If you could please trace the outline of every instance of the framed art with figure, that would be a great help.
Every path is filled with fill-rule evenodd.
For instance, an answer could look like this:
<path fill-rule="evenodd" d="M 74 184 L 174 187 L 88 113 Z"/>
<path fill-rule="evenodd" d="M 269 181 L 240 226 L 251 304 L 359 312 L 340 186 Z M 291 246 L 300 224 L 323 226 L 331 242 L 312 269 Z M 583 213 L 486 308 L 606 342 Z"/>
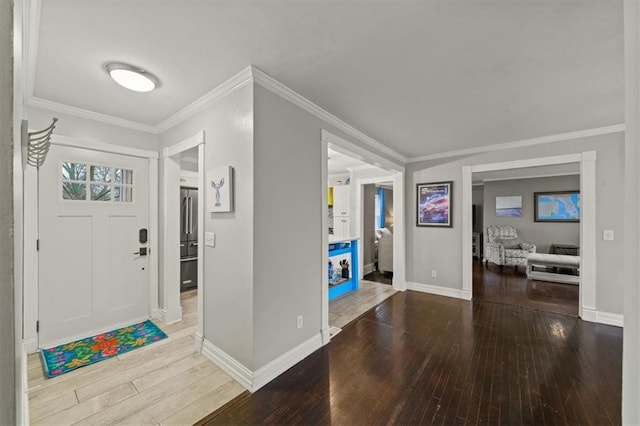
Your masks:
<path fill-rule="evenodd" d="M 421 183 L 417 184 L 417 226 L 436 227 L 452 227 L 452 180 L 447 182 L 425 183 Z"/>
<path fill-rule="evenodd" d="M 229 212 L 233 212 L 233 169 L 230 165 L 209 170 L 206 177 L 206 184 L 205 186 L 208 211 L 212 213 Z"/>

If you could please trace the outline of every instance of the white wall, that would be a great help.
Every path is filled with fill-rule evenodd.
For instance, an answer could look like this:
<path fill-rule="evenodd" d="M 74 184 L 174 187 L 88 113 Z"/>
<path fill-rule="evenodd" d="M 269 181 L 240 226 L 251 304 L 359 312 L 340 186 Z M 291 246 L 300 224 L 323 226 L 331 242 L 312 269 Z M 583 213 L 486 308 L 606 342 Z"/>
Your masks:
<path fill-rule="evenodd" d="M 204 231 L 216 233 L 216 248 L 204 248 L 204 280 L 200 287 L 204 293 L 204 338 L 250 369 L 254 369 L 253 350 L 253 254 L 254 202 L 253 87 L 249 84 L 161 135 L 161 143 L 163 147 L 171 145 L 186 139 L 203 130 L 205 134 L 205 172 L 213 167 L 230 165 L 234 167 L 234 211 L 230 213 L 206 213 L 204 219 Z M 206 191 L 203 195 L 205 203 L 210 193 Z"/>
<path fill-rule="evenodd" d="M 624 241 L 624 323 L 622 417 L 622 423 L 626 425 L 640 425 L 640 293 L 639 289 L 640 265 L 639 247 L 640 235 L 640 217 L 639 213 L 640 185 L 639 167 L 640 161 L 640 18 L 640 5 L 636 2 L 624 2 L 625 84 L 625 121 L 626 125 L 625 142 L 625 181 L 629 183 L 625 186 L 624 199 L 624 224 L 626 237 Z"/>
<path fill-rule="evenodd" d="M 453 228 L 424 228 L 413 226 L 407 228 L 406 256 L 407 268 L 407 281 L 457 289 L 462 289 L 462 260 L 461 169 L 463 165 L 472 165 L 573 153 L 593 150 L 597 151 L 596 169 L 597 177 L 597 243 L 596 247 L 597 263 L 596 292 L 597 310 L 611 313 L 622 314 L 623 294 L 622 265 L 624 231 L 623 227 L 624 193 L 624 134 L 619 133 L 556 143 L 501 151 L 461 158 L 435 160 L 427 162 L 409 164 L 407 168 L 406 209 L 406 223 L 415 224 L 416 183 L 453 180 Z M 601 233 L 603 229 L 613 229 L 616 235 L 616 241 L 603 241 Z M 433 269 L 438 270 L 438 279 L 430 278 Z"/>
<path fill-rule="evenodd" d="M 12 425 L 16 423 L 16 395 L 17 381 L 16 376 L 15 337 L 14 296 L 14 256 L 13 247 L 14 243 L 13 228 L 13 136 L 13 62 L 12 58 L 13 44 L 12 29 L 13 25 L 13 13 L 12 2 L 0 2 L 0 294 L 0 363 L 0 425 Z"/>
<path fill-rule="evenodd" d="M 484 228 L 493 225 L 511 225 L 515 227 L 521 240 L 536 244 L 538 253 L 549 253 L 549 247 L 552 243 L 579 245 L 580 241 L 580 223 L 574 223 L 534 222 L 534 192 L 580 190 L 580 176 L 574 175 L 572 176 L 563 176 L 490 182 L 486 182 L 484 186 Z M 522 201 L 523 213 L 521 217 L 496 217 L 496 196 L 521 195 Z"/>

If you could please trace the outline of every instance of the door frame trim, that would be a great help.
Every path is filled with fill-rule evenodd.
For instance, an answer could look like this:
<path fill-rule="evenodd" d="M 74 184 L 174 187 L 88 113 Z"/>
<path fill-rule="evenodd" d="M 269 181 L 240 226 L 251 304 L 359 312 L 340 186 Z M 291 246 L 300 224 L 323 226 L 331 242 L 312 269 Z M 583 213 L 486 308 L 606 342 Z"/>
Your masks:
<path fill-rule="evenodd" d="M 204 160 L 205 132 L 203 130 L 188 138 L 164 148 L 161 153 L 163 169 L 163 208 L 167 207 L 167 198 L 169 183 L 174 182 L 176 188 L 180 187 L 180 171 L 178 167 L 177 173 L 170 171 L 176 168 L 171 166 L 172 156 L 193 148 L 198 147 L 198 189 L 199 193 L 198 200 L 198 257 L 199 261 L 197 267 L 198 284 L 197 301 L 197 327 L 195 339 L 196 350 L 200 352 L 203 344 L 204 304 L 204 218 L 205 215 L 204 186 L 205 171 Z M 165 322 L 176 322 L 182 320 L 182 311 L 180 305 L 180 280 L 168 280 L 167 275 L 175 275 L 176 271 L 171 271 L 171 267 L 175 253 L 168 251 L 166 247 L 172 247 L 171 239 L 174 234 L 166 231 L 175 227 L 177 232 L 179 224 L 163 213 L 162 226 L 164 231 L 162 261 L 164 283 L 160 283 L 164 292 L 164 303 L 165 307 L 162 311 Z M 167 298 L 171 298 L 172 303 L 167 303 Z M 179 277 L 179 269 L 177 273 Z"/>
<path fill-rule="evenodd" d="M 394 256 L 394 274 L 393 287 L 397 290 L 402 291 L 406 290 L 405 264 L 405 217 L 404 213 L 405 193 L 404 187 L 405 175 L 405 167 L 378 154 L 334 134 L 322 128 L 321 135 L 321 185 L 320 190 L 322 202 L 321 214 L 322 218 L 321 225 L 321 243 L 323 248 L 321 252 L 321 286 L 321 326 L 322 344 L 326 345 L 329 341 L 329 311 L 328 288 L 328 276 L 325 271 L 328 263 L 328 212 L 327 200 L 328 196 L 328 148 L 330 144 L 335 150 L 359 159 L 389 172 L 394 188 L 394 244 L 393 248 Z M 359 244 L 359 263 L 362 258 L 362 244 Z M 357 233 L 361 232 L 361 220 L 356 219 L 358 224 Z M 352 185 L 360 185 L 359 191 L 363 190 L 360 179 Z M 355 236 L 361 239 L 361 234 Z M 362 214 L 361 210 L 358 215 Z"/>
<path fill-rule="evenodd" d="M 582 206 L 580 225 L 580 252 L 579 317 L 586 321 L 597 322 L 596 277 L 596 183 L 596 150 L 578 153 L 501 162 L 462 166 L 462 273 L 462 290 L 471 300 L 473 292 L 472 253 L 472 174 L 479 172 L 514 169 L 526 167 L 573 163 L 580 163 L 580 189 Z"/>
<path fill-rule="evenodd" d="M 23 318 L 24 332 L 23 343 L 27 353 L 33 353 L 39 349 L 39 339 L 36 330 L 36 325 L 39 315 L 39 280 L 37 269 L 39 262 L 39 256 L 35 242 L 38 238 L 38 218 L 37 201 L 33 199 L 37 194 L 37 176 L 32 168 L 27 168 L 25 172 L 24 187 L 25 200 L 24 223 L 24 236 L 23 259 L 25 271 L 34 271 L 30 274 L 25 274 L 24 281 L 24 303 Z M 55 145 L 149 159 L 149 246 L 151 253 L 159 253 L 158 236 L 158 152 L 105 143 L 83 138 L 77 138 L 54 134 L 51 139 L 51 143 Z M 149 288 L 150 292 L 149 307 L 149 317 L 154 317 L 158 310 L 158 255 L 149 257 Z M 34 208 L 26 208 L 28 203 Z"/>

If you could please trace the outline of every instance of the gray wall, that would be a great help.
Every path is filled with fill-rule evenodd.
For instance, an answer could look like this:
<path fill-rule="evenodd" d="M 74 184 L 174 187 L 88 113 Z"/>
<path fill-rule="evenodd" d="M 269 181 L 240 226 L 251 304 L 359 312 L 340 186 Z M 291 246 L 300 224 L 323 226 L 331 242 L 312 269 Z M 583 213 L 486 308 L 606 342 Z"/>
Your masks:
<path fill-rule="evenodd" d="M 484 228 L 484 217 L 485 213 L 483 204 L 484 204 L 484 185 L 472 186 L 472 203 L 476 208 L 476 212 L 477 216 L 475 225 L 473 229 L 474 232 L 481 232 Z"/>
<path fill-rule="evenodd" d="M 360 145 L 347 135 L 311 114 L 258 85 L 254 85 L 255 185 L 255 209 L 254 292 L 255 368 L 259 368 L 320 332 L 321 326 L 321 278 L 326 272 L 326 265 L 322 265 L 322 251 L 328 247 L 322 247 L 321 208 L 326 201 L 321 198 L 320 188 L 325 184 L 321 177 L 321 130 L 325 129 L 338 136 Z M 297 315 L 304 315 L 304 327 L 296 330 Z"/>
<path fill-rule="evenodd" d="M 539 192 L 573 190 L 580 190 L 580 176 L 559 176 L 552 177 L 529 179 L 521 179 L 505 181 L 487 182 L 484 187 L 485 227 L 492 225 L 511 225 L 515 227 L 521 240 L 536 244 L 538 252 L 547 253 L 551 243 L 580 245 L 580 223 L 560 223 L 534 222 L 534 192 Z M 523 213 L 522 217 L 495 217 L 496 196 L 509 196 L 518 195 L 522 196 Z"/>
<path fill-rule="evenodd" d="M 205 172 L 214 167 L 230 165 L 234 167 L 234 211 L 230 213 L 206 213 L 204 220 L 205 232 L 216 232 L 216 248 L 204 248 L 204 281 L 200 287 L 204 293 L 204 337 L 248 368 L 253 369 L 253 268 L 254 173 L 253 130 L 251 124 L 253 120 L 253 90 L 251 85 L 247 85 L 191 118 L 161 135 L 162 146 L 172 145 L 205 130 Z M 284 188 L 273 186 L 277 192 L 287 193 Z M 271 247 L 276 248 L 279 241 L 271 240 Z M 204 198 L 205 204 L 210 193 L 205 191 Z"/>
<path fill-rule="evenodd" d="M 415 224 L 415 184 L 421 182 L 454 181 L 453 192 L 453 228 L 419 228 L 414 225 L 407 226 L 406 256 L 407 281 L 458 289 L 462 289 L 462 257 L 461 188 L 462 166 L 515 160 L 589 151 L 597 151 L 596 169 L 597 183 L 596 227 L 597 233 L 596 255 L 597 259 L 596 294 L 596 308 L 601 311 L 622 314 L 623 296 L 622 269 L 622 244 L 625 233 L 623 228 L 624 138 L 623 133 L 617 133 L 556 143 L 506 150 L 471 156 L 408 164 L 406 186 L 406 219 L 408 224 Z M 602 241 L 602 232 L 605 228 L 615 230 L 616 241 Z M 438 270 L 438 278 L 430 278 L 433 269 Z"/>
<path fill-rule="evenodd" d="M 479 185 L 477 186 L 473 186 L 472 189 L 472 204 L 477 205 L 482 205 L 484 202 L 484 187 L 483 185 Z"/>
<path fill-rule="evenodd" d="M 374 262 L 374 255 L 375 223 L 375 195 L 377 191 L 375 184 L 363 185 L 363 238 L 362 242 L 363 262 L 365 266 Z"/>
<path fill-rule="evenodd" d="M 16 423 L 16 386 L 15 337 L 14 299 L 13 250 L 13 175 L 12 171 L 13 151 L 13 101 L 12 20 L 13 15 L 12 2 L 5 1 L 0 3 L 0 295 L 0 373 L 0 425 L 12 425 Z"/>

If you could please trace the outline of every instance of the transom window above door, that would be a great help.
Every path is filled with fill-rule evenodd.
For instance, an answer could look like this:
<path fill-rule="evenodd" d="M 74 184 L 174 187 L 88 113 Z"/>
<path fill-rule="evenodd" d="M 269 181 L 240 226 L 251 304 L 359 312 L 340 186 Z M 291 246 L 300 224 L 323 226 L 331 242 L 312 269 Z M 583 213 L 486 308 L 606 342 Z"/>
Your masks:
<path fill-rule="evenodd" d="M 133 202 L 133 170 L 123 168 L 90 164 L 69 162 L 61 162 L 61 179 L 62 199 L 71 201 L 118 202 L 128 203 Z"/>

